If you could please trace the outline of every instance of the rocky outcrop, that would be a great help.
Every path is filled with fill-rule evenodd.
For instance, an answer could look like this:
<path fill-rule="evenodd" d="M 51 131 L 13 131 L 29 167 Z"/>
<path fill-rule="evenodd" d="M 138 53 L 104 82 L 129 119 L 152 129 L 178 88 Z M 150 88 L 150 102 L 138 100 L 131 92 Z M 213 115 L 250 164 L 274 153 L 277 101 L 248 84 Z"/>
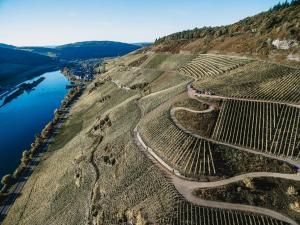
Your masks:
<path fill-rule="evenodd" d="M 293 47 L 295 47 L 299 45 L 297 41 L 295 40 L 288 40 L 284 39 L 284 40 L 275 39 L 274 41 L 273 39 L 272 45 L 276 47 L 277 49 L 288 50 Z"/>

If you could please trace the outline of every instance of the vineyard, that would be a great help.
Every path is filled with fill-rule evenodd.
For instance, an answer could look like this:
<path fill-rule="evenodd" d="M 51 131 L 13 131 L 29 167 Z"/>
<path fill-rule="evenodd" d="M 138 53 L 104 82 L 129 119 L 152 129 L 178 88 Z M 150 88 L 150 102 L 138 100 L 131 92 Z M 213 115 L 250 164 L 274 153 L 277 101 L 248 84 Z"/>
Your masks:
<path fill-rule="evenodd" d="M 246 65 L 241 68 L 217 77 L 213 79 L 209 78 L 196 82 L 195 86 L 200 89 L 205 88 L 214 91 L 218 95 L 236 98 L 253 99 L 257 99 L 281 102 L 287 102 L 299 104 L 300 102 L 300 74 L 299 70 L 279 65 L 255 61 Z"/>
<path fill-rule="evenodd" d="M 143 214 L 151 216 L 151 219 L 155 221 L 159 218 L 164 216 L 168 212 L 172 212 L 174 203 L 174 199 L 176 199 L 178 195 L 175 190 L 164 178 L 153 164 L 144 157 L 132 143 L 128 142 L 130 137 L 128 134 L 126 137 L 120 137 L 118 141 L 105 147 L 105 154 L 113 156 L 116 160 L 117 166 L 110 167 L 105 165 L 98 159 L 97 164 L 103 173 L 102 178 L 99 184 L 101 191 L 94 199 L 94 211 L 97 212 L 96 216 L 102 220 L 104 224 L 120 224 L 120 222 L 126 222 L 126 220 L 134 220 L 134 213 L 138 213 L 139 208 L 143 208 Z M 100 150 L 95 154 L 99 156 L 104 152 Z M 110 187 L 114 185 L 114 190 Z M 163 202 L 161 199 L 163 195 Z"/>
<path fill-rule="evenodd" d="M 209 77 L 221 74 L 227 71 L 229 71 L 238 68 L 239 66 L 247 64 L 251 60 L 241 58 L 233 57 L 218 55 L 201 54 L 196 58 L 194 59 L 186 65 L 179 69 L 183 72 L 183 73 L 189 76 L 191 76 L 195 78 L 200 79 L 207 77 Z"/>
<path fill-rule="evenodd" d="M 197 56 L 184 52 L 179 54 L 159 53 L 141 50 L 123 57 L 107 60 L 104 73 L 89 84 L 84 94 L 75 102 L 69 115 L 62 127 L 61 133 L 57 133 L 40 165 L 32 174 L 4 220 L 4 225 L 15 224 L 71 224 L 150 224 L 173 225 L 286 225 L 289 220 L 283 211 L 278 211 L 274 205 L 257 209 L 256 201 L 252 206 L 230 201 L 210 202 L 194 194 L 198 188 L 208 188 L 223 187 L 235 181 L 243 181 L 258 176 L 270 176 L 297 177 L 298 168 L 288 160 L 278 160 L 261 152 L 298 159 L 300 152 L 300 108 L 285 104 L 247 100 L 227 100 L 226 96 L 247 96 L 252 99 L 260 96 L 264 99 L 297 101 L 299 73 L 290 68 L 235 57 L 205 54 Z M 217 96 L 196 96 L 198 88 L 208 91 L 214 91 Z M 249 189 L 252 195 L 259 199 L 260 193 Z M 276 78 L 280 85 L 271 83 Z M 258 71 L 257 76 L 253 76 L 256 67 Z M 233 189 L 240 194 L 240 187 Z M 193 83 L 192 77 L 200 80 Z M 179 67 L 183 73 L 178 72 Z M 277 213 L 283 213 L 282 217 Z"/>
<path fill-rule="evenodd" d="M 149 112 L 157 107 L 170 99 L 174 98 L 179 94 L 185 91 L 186 87 L 186 85 L 191 81 L 186 81 L 182 83 L 180 83 L 180 84 L 167 89 L 161 91 L 155 92 L 142 98 L 140 101 L 141 104 L 145 111 L 145 112 Z"/>
<path fill-rule="evenodd" d="M 281 104 L 252 101 L 228 100 L 224 100 L 219 117 L 213 134 L 213 138 L 220 141 L 237 145 L 279 156 L 284 156 L 298 159 L 300 152 L 299 146 L 300 140 L 300 109 L 298 108 Z"/>
<path fill-rule="evenodd" d="M 164 114 L 160 117 L 158 117 L 151 123 L 147 124 L 144 128 L 143 136 L 148 143 L 151 141 L 150 146 L 162 156 L 171 164 L 177 169 L 187 176 L 196 177 L 200 175 L 213 175 L 216 173 L 212 151 L 212 147 L 211 143 L 193 136 L 185 133 L 179 129 L 173 124 L 171 120 L 166 117 L 169 116 Z"/>
<path fill-rule="evenodd" d="M 241 225 L 250 224 L 254 225 L 258 224 L 263 225 L 287 225 L 288 223 L 283 222 L 273 218 L 255 214 L 245 212 L 230 210 L 223 210 L 215 208 L 208 208 L 196 205 L 184 201 L 178 202 L 178 204 L 173 215 L 165 219 L 161 219 L 158 223 L 162 225 L 166 224 L 175 225 L 224 225 Z"/>
<path fill-rule="evenodd" d="M 170 105 L 174 104 L 174 100 L 172 99 L 147 114 L 142 122 L 139 126 L 139 130 L 142 138 L 146 143 L 154 151 L 169 165 L 180 172 L 183 175 L 195 179 L 201 179 L 208 176 L 208 177 L 215 176 L 213 177 L 231 176 L 239 174 L 243 172 L 256 171 L 282 171 L 276 161 L 255 156 L 254 154 L 247 153 L 227 147 L 215 144 L 202 138 L 196 137 L 183 131 L 177 127 L 171 119 L 169 109 Z M 284 171 L 288 173 L 293 171 Z M 178 97 L 179 99 L 183 97 Z"/>

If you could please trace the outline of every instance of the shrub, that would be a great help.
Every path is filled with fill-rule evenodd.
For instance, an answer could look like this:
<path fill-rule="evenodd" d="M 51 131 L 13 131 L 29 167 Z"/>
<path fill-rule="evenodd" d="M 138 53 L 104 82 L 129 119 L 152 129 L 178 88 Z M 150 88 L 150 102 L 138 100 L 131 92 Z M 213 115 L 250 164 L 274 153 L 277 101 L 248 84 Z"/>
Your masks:
<path fill-rule="evenodd" d="M 294 186 L 289 186 L 287 190 L 287 195 L 292 196 L 298 195 L 298 192 L 296 190 Z"/>
<path fill-rule="evenodd" d="M 24 151 L 23 152 L 21 162 L 26 166 L 29 164 L 30 160 L 30 152 L 26 150 Z"/>
<path fill-rule="evenodd" d="M 3 176 L 1 180 L 1 184 L 5 186 L 8 186 L 12 184 L 13 179 L 11 174 L 6 174 L 8 175 Z"/>
<path fill-rule="evenodd" d="M 252 190 L 256 189 L 255 188 L 253 181 L 253 179 L 251 178 L 244 178 L 242 182 L 243 182 L 246 187 Z"/>
<path fill-rule="evenodd" d="M 16 169 L 13 174 L 13 178 L 16 180 L 19 178 L 23 171 L 24 171 L 25 167 L 23 164 L 20 164 Z"/>

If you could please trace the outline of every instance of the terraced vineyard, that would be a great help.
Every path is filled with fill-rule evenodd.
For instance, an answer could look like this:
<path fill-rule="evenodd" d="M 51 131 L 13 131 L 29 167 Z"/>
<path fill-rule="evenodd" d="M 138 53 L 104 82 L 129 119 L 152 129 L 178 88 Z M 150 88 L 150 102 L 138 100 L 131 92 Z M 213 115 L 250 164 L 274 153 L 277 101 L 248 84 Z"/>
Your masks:
<path fill-rule="evenodd" d="M 237 145 L 279 156 L 284 156 L 298 159 L 300 152 L 300 109 L 295 107 L 289 106 L 282 104 L 251 101 L 229 100 L 224 100 L 221 111 L 213 134 L 213 138 L 220 141 Z"/>
<path fill-rule="evenodd" d="M 164 90 L 156 92 L 146 96 L 140 100 L 141 103 L 146 113 L 154 109 L 165 102 L 172 98 L 174 98 L 179 94 L 185 91 L 186 90 L 186 86 L 190 81 L 188 80 L 181 83 L 180 84 Z"/>
<path fill-rule="evenodd" d="M 221 76 L 215 77 L 213 79 L 209 78 L 201 80 L 195 83 L 195 87 L 201 89 L 205 88 L 215 92 L 217 95 L 235 98 L 268 100 L 269 101 L 286 102 L 300 104 L 300 71 L 296 69 L 280 65 L 272 64 L 264 62 L 253 61 L 242 68 L 235 70 L 228 74 L 225 74 Z"/>
<path fill-rule="evenodd" d="M 194 179 L 201 179 L 205 177 L 215 178 L 222 177 L 228 177 L 251 171 L 275 171 L 273 172 L 283 171 L 276 160 L 262 158 L 250 153 L 246 153 L 232 148 L 216 144 L 203 138 L 192 135 L 177 127 L 170 116 L 169 106 L 175 103 L 172 99 L 150 112 L 145 116 L 138 128 L 141 137 L 150 148 L 170 166 L 179 171 L 181 175 Z M 248 165 L 250 161 L 252 165 Z"/>
<path fill-rule="evenodd" d="M 203 78 L 218 75 L 223 73 L 237 68 L 242 65 L 244 65 L 249 62 L 251 60 L 236 57 L 232 57 L 220 55 L 218 55 L 200 54 L 197 58 L 194 59 L 186 65 L 179 69 L 183 72 L 183 73 L 189 76 L 191 76 L 195 78 Z"/>
<path fill-rule="evenodd" d="M 214 208 L 209 208 L 196 205 L 183 201 L 181 201 L 177 206 L 174 213 L 170 217 L 160 220 L 158 224 L 183 225 L 224 225 L 222 224 L 231 225 L 241 225 L 250 224 L 257 225 L 255 224 L 264 225 L 284 225 L 289 224 L 273 218 L 255 214 L 245 212 L 230 210 L 225 210 Z"/>
<path fill-rule="evenodd" d="M 167 113 L 163 115 L 152 120 L 153 121 L 142 127 L 142 131 L 143 139 L 144 137 L 147 143 L 151 142 L 150 146 L 168 161 L 172 165 L 182 173 L 189 177 L 197 177 L 201 175 L 214 175 L 216 172 L 215 165 L 212 152 L 212 147 L 211 143 L 202 139 L 197 138 L 191 135 L 185 133 L 176 127 L 168 117 Z"/>
<path fill-rule="evenodd" d="M 233 97 L 252 99 L 258 99 L 278 101 L 285 102 L 289 102 L 299 104 L 300 102 L 300 71 L 293 71 L 281 77 L 270 79 L 265 80 L 260 83 L 261 84 L 256 86 L 246 87 L 242 92 L 233 93 L 232 96 Z"/>

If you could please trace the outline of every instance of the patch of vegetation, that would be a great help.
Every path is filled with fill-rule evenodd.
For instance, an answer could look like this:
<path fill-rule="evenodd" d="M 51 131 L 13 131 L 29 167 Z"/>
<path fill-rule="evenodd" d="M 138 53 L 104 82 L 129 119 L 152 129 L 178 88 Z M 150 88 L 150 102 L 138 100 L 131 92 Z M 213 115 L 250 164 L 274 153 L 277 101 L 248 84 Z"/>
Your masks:
<path fill-rule="evenodd" d="M 299 206 L 300 198 L 300 182 L 286 179 L 265 177 L 263 178 L 246 178 L 242 181 L 215 188 L 202 189 L 198 189 L 194 191 L 195 195 L 205 199 L 219 201 L 257 206 L 274 210 L 284 214 L 292 218 L 298 222 L 300 221 L 300 217 L 297 205 Z"/>
<path fill-rule="evenodd" d="M 55 135 L 54 140 L 49 146 L 48 151 L 55 151 L 65 146 L 71 139 L 75 137 L 78 132 L 81 131 L 83 122 L 82 119 L 82 115 L 75 115 L 77 116 L 72 116 L 67 120 L 65 124 L 62 125 L 59 135 Z"/>
<path fill-rule="evenodd" d="M 150 60 L 144 67 L 146 68 L 155 69 L 156 67 L 156 69 L 170 56 L 167 54 L 155 54 Z"/>
<path fill-rule="evenodd" d="M 56 69 L 59 64 L 58 61 L 54 60 L 49 57 L 29 52 L 16 49 L 6 48 L 0 48 L 0 92 L 2 88 L 5 89 L 9 86 L 15 85 L 24 81 L 32 78 L 46 72 Z"/>
<path fill-rule="evenodd" d="M 114 57 L 126 54 L 137 49 L 141 48 L 141 46 L 130 44 L 118 42 L 108 41 L 89 41 L 85 42 L 80 42 L 63 45 L 57 46 L 54 48 L 32 47 L 26 47 L 22 49 L 36 53 L 40 54 L 49 55 L 54 55 L 58 58 L 65 60 L 78 60 L 78 59 L 82 60 L 99 58 Z"/>
<path fill-rule="evenodd" d="M 208 105 L 199 101 L 195 99 L 188 98 L 183 101 L 179 101 L 177 102 L 172 106 L 177 107 L 184 107 L 194 110 L 203 111 L 201 110 L 206 110 L 208 107 Z"/>
<path fill-rule="evenodd" d="M 162 72 L 160 76 L 155 79 L 151 84 L 151 90 L 152 92 L 156 92 L 170 88 L 175 86 L 181 83 L 187 83 L 188 81 L 192 81 L 192 79 L 191 78 L 180 74 L 181 73 L 170 71 L 166 71 L 168 72 Z"/>
<path fill-rule="evenodd" d="M 130 67 L 138 67 L 142 65 L 149 57 L 148 55 L 144 55 L 138 59 L 134 61 L 127 65 Z"/>
<path fill-rule="evenodd" d="M 199 114 L 200 113 L 195 113 L 183 110 L 180 110 L 175 113 L 176 117 L 183 127 L 201 136 L 206 137 L 211 137 L 214 129 L 215 124 L 217 120 L 218 115 L 218 111 L 213 111 L 209 113 Z"/>
<path fill-rule="evenodd" d="M 213 138 L 222 142 L 232 144 L 237 146 L 241 146 L 261 152 L 265 152 L 282 157 L 289 157 L 296 161 L 300 153 L 298 142 L 300 136 L 299 127 L 300 109 L 296 107 L 283 104 L 268 102 L 234 100 L 233 100 L 224 100 L 216 126 L 213 134 Z"/>

